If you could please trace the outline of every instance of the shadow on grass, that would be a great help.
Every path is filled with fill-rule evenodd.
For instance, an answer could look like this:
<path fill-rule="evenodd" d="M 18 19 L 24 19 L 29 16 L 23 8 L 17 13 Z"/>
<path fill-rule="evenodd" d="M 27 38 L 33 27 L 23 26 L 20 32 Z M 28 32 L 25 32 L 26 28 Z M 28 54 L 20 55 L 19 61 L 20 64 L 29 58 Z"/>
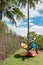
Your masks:
<path fill-rule="evenodd" d="M 25 56 L 20 56 L 20 54 L 16 54 L 15 53 L 14 58 L 18 58 L 16 59 L 21 58 L 23 62 L 24 61 L 26 60 L 24 59 L 28 59 L 33 58 L 35 57 Z M 29 60 L 34 62 L 36 63 L 39 63 L 39 61 L 34 59 L 35 60 Z"/>
<path fill-rule="evenodd" d="M 15 56 L 14 54 L 14 58 L 20 58 L 24 61 L 26 59 L 32 58 L 33 57 L 25 56 L 20 56 L 20 54 L 16 54 Z"/>

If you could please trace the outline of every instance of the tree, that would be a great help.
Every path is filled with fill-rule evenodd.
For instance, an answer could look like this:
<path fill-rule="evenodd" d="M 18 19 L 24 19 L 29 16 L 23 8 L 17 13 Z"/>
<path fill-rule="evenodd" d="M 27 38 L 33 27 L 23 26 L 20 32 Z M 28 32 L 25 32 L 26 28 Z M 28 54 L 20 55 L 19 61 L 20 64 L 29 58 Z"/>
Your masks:
<path fill-rule="evenodd" d="M 10 19 L 12 23 L 15 23 L 16 25 L 16 21 L 14 17 L 16 16 L 17 19 L 24 18 L 24 15 L 21 11 L 17 4 L 17 0 L 1 0 L 0 3 L 0 20 L 2 20 L 2 15 L 3 15 Z"/>
<path fill-rule="evenodd" d="M 20 5 L 25 7 L 27 3 L 27 8 L 28 6 L 27 10 L 28 8 L 27 12 L 28 10 L 27 16 L 28 14 L 28 32 L 27 37 L 28 49 L 29 47 L 29 8 L 33 7 L 35 10 L 35 6 L 38 2 L 39 1 L 41 0 L 19 0 L 18 4 L 20 7 Z M 20 4 L 19 5 L 19 3 L 20 3 Z"/>

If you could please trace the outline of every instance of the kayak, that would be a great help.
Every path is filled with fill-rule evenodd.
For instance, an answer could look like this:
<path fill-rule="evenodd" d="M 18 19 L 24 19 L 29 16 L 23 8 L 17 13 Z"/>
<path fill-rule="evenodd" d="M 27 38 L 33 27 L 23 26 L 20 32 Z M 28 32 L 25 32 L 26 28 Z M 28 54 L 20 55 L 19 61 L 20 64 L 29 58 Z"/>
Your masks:
<path fill-rule="evenodd" d="M 37 54 L 36 51 L 32 51 L 30 52 L 29 52 L 28 56 L 34 57 L 38 55 Z"/>

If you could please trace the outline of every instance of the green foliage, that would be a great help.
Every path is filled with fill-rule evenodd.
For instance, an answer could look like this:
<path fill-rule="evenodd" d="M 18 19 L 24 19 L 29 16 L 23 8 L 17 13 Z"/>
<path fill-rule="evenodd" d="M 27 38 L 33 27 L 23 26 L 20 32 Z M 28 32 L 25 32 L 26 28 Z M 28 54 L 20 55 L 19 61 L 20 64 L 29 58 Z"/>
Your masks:
<path fill-rule="evenodd" d="M 18 2 L 18 6 L 20 6 L 20 5 L 25 7 L 27 2 L 25 1 L 27 0 L 17 0 Z"/>
<path fill-rule="evenodd" d="M 2 11 L 4 15 L 5 16 L 10 19 L 13 24 L 15 23 L 16 26 L 16 21 L 14 17 L 15 17 L 16 14 L 17 21 L 19 17 L 19 20 L 24 17 L 26 17 L 24 15 L 19 8 L 17 4 L 17 0 L 2 0 L 0 4 L 0 11 L 1 9 L 0 15 L 1 13 L 0 17 L 3 17 L 2 16 Z M 3 18 L 1 18 L 1 19 L 2 19 Z"/>
<path fill-rule="evenodd" d="M 35 10 L 35 5 L 39 3 L 37 2 L 41 0 L 28 0 L 30 1 L 26 0 L 18 0 L 18 4 L 20 7 L 20 5 L 25 7 L 28 2 L 29 5 L 31 9 L 32 6 Z"/>
<path fill-rule="evenodd" d="M 37 35 L 34 31 L 28 33 L 34 37 L 38 36 Z"/>
<path fill-rule="evenodd" d="M 19 8 L 13 8 L 13 13 L 17 15 L 16 16 L 19 20 L 21 17 L 24 18 L 24 16 L 22 12 L 21 13 Z"/>
<path fill-rule="evenodd" d="M 37 35 L 36 42 L 37 44 L 39 49 L 43 49 L 43 35 L 39 35 L 38 37 Z"/>
<path fill-rule="evenodd" d="M 39 0 L 29 0 L 30 8 L 33 7 L 35 9 L 36 4 L 38 4 L 38 1 L 41 1 Z"/>
<path fill-rule="evenodd" d="M 7 28 L 7 26 L 4 22 L 0 20 L 0 34 L 1 32 L 4 33 Z"/>

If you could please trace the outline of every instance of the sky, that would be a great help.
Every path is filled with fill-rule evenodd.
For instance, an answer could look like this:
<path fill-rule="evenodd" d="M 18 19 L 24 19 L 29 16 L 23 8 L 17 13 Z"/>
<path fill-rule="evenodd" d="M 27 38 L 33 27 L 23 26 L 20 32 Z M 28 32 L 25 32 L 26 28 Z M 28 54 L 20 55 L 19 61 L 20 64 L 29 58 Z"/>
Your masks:
<path fill-rule="evenodd" d="M 29 31 L 32 32 L 30 31 L 34 31 L 39 35 L 43 35 L 43 3 L 40 3 L 40 2 L 36 5 L 35 10 L 33 8 L 29 9 Z M 13 34 L 14 32 L 18 35 L 23 36 L 27 36 L 28 26 L 27 13 L 27 4 L 25 8 L 22 7 L 21 10 L 25 15 L 25 18 L 24 19 L 19 21 L 19 23 L 17 20 L 17 27 L 14 26 L 16 25 L 9 22 L 11 21 L 7 18 L 5 17 L 4 16 L 2 20 L 6 22 L 5 23 L 9 26 L 7 27 L 12 30 Z"/>

